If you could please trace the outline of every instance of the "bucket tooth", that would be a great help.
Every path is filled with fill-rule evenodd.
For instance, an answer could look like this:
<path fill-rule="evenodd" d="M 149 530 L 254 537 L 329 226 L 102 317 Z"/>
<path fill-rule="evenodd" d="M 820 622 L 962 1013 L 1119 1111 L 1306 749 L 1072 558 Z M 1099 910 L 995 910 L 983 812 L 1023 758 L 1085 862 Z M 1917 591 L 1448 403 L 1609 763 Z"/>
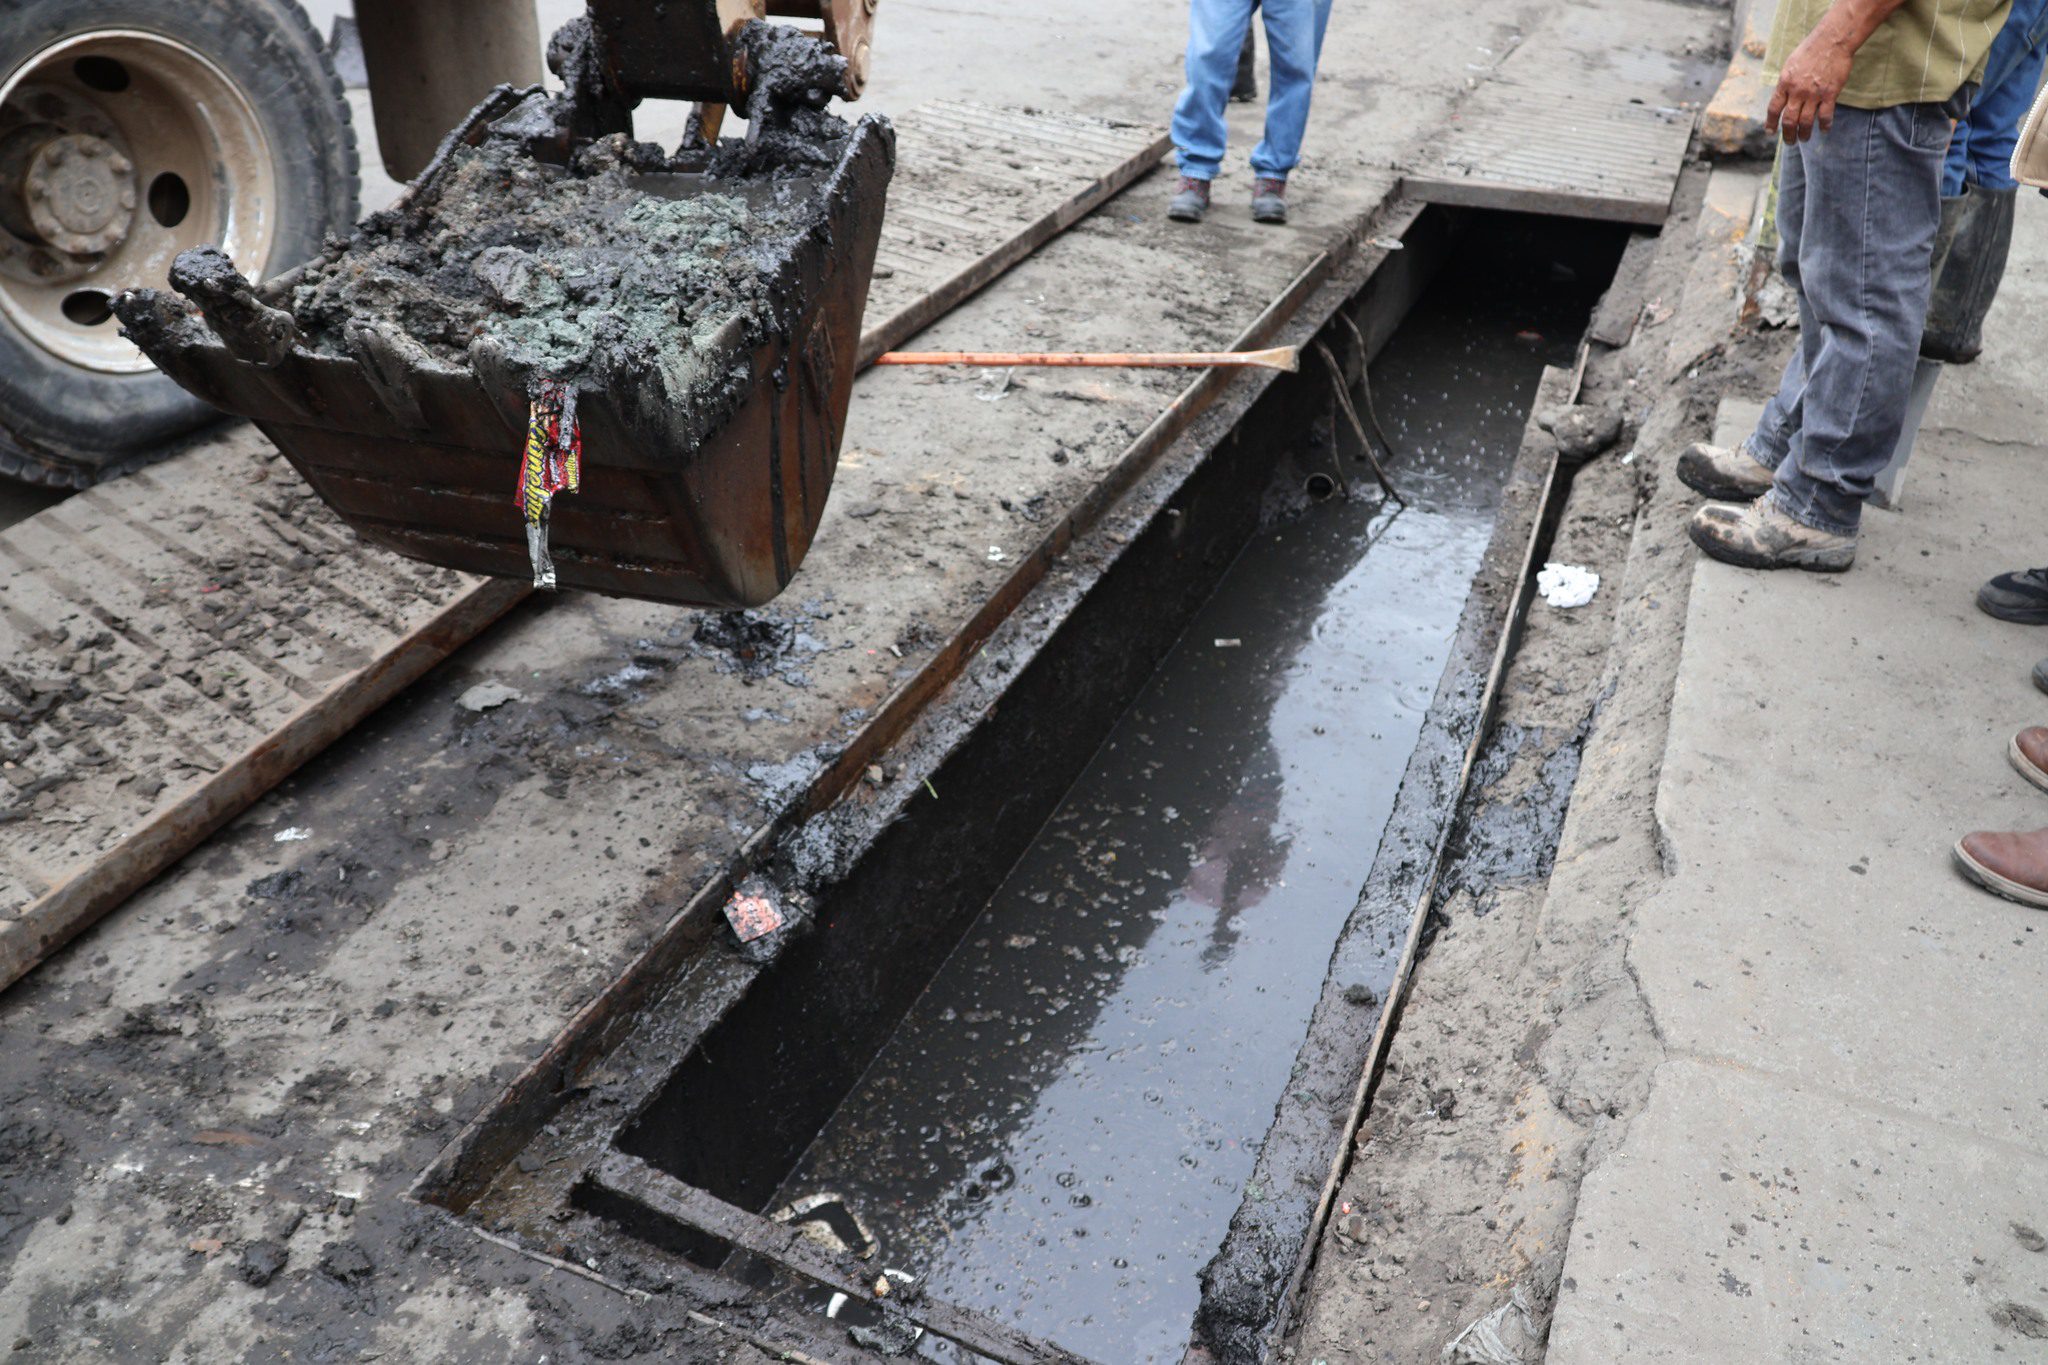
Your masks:
<path fill-rule="evenodd" d="M 298 328 L 290 314 L 259 302 L 248 280 L 237 271 L 227 256 L 218 247 L 206 246 L 183 251 L 175 258 L 169 273 L 171 286 L 200 306 L 207 324 L 233 357 L 266 370 L 282 364 L 299 340 Z"/>

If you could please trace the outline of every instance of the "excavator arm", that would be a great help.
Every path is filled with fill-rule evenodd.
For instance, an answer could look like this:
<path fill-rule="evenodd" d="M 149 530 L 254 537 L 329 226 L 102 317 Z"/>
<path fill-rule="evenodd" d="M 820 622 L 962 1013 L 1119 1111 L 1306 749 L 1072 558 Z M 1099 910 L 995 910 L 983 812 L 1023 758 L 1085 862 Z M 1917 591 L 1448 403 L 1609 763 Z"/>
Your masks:
<path fill-rule="evenodd" d="M 447 132 L 498 85 L 528 86 L 541 80 L 541 47 L 533 0 L 355 0 L 377 132 L 386 170 L 397 180 L 409 180 L 424 167 Z M 838 97 L 857 100 L 865 85 L 871 59 L 871 37 L 877 0 L 589 0 L 587 8 L 606 86 L 630 105 L 644 98 L 692 100 L 713 108 L 744 107 L 756 75 L 740 35 L 750 21 L 799 20 L 819 34 L 846 62 Z"/>

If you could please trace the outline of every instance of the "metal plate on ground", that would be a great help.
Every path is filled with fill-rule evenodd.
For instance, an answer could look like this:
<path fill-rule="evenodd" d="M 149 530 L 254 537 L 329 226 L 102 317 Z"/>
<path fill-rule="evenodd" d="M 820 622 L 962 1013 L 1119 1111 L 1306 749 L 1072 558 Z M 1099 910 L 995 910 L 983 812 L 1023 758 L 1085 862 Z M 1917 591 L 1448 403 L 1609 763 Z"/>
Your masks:
<path fill-rule="evenodd" d="M 243 428 L 144 473 L 78 495 L 0 532 L 0 956 L 0 990 L 120 902 L 531 591 L 525 581 L 484 579 L 414 563 L 358 542 L 253 428 Z M 900 117 L 899 165 L 882 243 L 886 273 L 875 280 L 863 329 L 862 364 L 937 319 L 1155 164 L 1167 145 L 1160 130 L 962 104 L 936 104 Z"/>
<path fill-rule="evenodd" d="M 1653 23 L 1662 6 L 1648 5 L 1646 14 L 1605 12 L 1590 6 L 1533 36 L 1506 57 L 1457 112 L 1444 134 L 1405 170 L 1405 192 L 1431 202 L 1652 225 L 1665 219 L 1699 112 L 1692 100 L 1696 63 L 1661 50 L 1660 41 L 1686 27 Z"/>
<path fill-rule="evenodd" d="M 893 349 L 1157 164 L 1171 144 L 1163 129 L 1066 115 L 1024 112 L 964 102 L 938 101 L 896 117 L 899 154 L 864 324 L 860 363 Z"/>
<path fill-rule="evenodd" d="M 472 578 L 362 548 L 252 428 L 190 450 L 166 467 L 77 495 L 0 533 L 0 777 L 0 981 L 2 986 L 140 886 L 524 595 L 524 586 Z"/>

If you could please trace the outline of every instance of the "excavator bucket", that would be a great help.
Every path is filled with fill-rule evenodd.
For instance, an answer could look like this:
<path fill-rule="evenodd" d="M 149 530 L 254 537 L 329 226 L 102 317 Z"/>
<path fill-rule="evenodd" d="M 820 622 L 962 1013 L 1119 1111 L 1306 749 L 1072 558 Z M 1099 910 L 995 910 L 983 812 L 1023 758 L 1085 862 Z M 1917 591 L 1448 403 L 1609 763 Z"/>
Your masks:
<path fill-rule="evenodd" d="M 629 597 L 724 609 L 762 604 L 787 586 L 811 544 L 834 476 L 895 148 L 888 122 L 870 116 L 851 127 L 816 110 L 754 145 L 731 142 L 673 158 L 623 135 L 576 138 L 558 97 L 503 89 L 450 138 L 401 203 L 301 270 L 252 288 L 219 259 L 188 252 L 171 275 L 180 294 L 138 290 L 116 303 L 126 330 L 158 366 L 197 396 L 257 424 L 320 495 L 362 538 L 435 565 Z M 547 204 L 588 188 L 585 217 L 563 228 L 543 222 Z M 536 500 L 535 470 L 553 471 Z"/>

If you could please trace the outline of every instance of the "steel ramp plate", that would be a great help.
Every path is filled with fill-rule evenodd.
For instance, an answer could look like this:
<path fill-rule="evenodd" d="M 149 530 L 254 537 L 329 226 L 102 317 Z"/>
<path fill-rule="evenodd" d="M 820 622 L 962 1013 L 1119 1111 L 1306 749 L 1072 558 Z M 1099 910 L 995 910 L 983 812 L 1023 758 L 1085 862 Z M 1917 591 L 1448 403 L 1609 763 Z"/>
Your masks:
<path fill-rule="evenodd" d="M 0 990 L 124 899 L 531 591 L 524 581 L 486 579 L 416 563 L 360 543 L 253 428 L 242 427 L 133 477 L 82 493 L 0 532 L 0 939 Z M 899 164 L 881 251 L 890 273 L 875 279 L 863 326 L 862 362 L 931 323 L 1152 166 L 1168 146 L 1161 130 L 959 103 L 917 108 L 899 118 Z"/>
<path fill-rule="evenodd" d="M 1451 125 L 1405 171 L 1405 192 L 1429 202 L 1560 215 L 1654 226 L 1663 222 L 1697 121 L 1694 63 L 1661 50 L 1671 33 L 1687 31 L 1678 18 L 1659 24 L 1660 12 L 1684 8 L 1651 4 L 1613 12 L 1594 6 L 1576 7 L 1570 19 L 1535 34 L 1509 54 L 1454 113 Z"/>

